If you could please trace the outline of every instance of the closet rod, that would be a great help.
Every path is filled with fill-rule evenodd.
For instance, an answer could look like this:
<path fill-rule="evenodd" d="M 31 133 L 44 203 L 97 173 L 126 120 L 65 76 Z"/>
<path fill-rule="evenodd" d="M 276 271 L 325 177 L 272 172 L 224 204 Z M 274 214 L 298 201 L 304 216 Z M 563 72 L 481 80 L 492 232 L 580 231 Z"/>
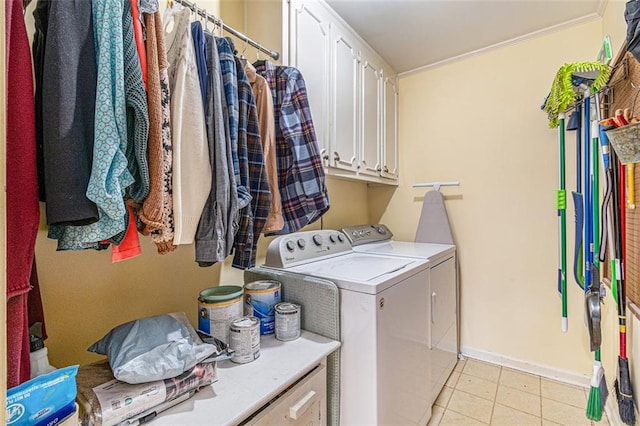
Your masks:
<path fill-rule="evenodd" d="M 199 15 L 218 26 L 222 26 L 223 30 L 231 34 L 244 41 L 249 45 L 268 55 L 275 60 L 278 60 L 280 56 L 279 52 L 270 50 L 256 42 L 247 36 L 224 23 L 223 21 L 208 13 L 203 9 L 197 6 L 195 2 L 191 2 L 187 0 L 172 0 L 190 9 Z"/>

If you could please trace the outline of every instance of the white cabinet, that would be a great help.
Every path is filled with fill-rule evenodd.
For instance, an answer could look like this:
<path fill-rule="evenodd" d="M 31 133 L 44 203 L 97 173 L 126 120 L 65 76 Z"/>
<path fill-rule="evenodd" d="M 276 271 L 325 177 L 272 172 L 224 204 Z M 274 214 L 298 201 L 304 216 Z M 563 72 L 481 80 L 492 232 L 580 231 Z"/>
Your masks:
<path fill-rule="evenodd" d="M 386 178 L 398 180 L 398 84 L 396 74 L 392 71 L 385 70 L 383 77 L 383 93 L 384 99 L 382 103 L 384 110 L 383 130 L 382 163 L 381 175 Z"/>
<path fill-rule="evenodd" d="M 396 74 L 323 0 L 292 0 L 290 8 L 290 65 L 300 69 L 306 80 L 310 106 L 324 165 L 329 175 L 380 183 L 397 184 L 398 170 L 397 151 L 397 113 L 398 95 Z"/>
<path fill-rule="evenodd" d="M 303 74 L 306 86 L 308 99 L 311 111 L 321 156 L 326 160 L 328 154 L 330 126 L 329 116 L 330 100 L 330 52 L 331 45 L 330 30 L 332 17 L 328 10 L 320 3 L 316 1 L 292 1 L 290 12 L 290 57 L 291 65 L 297 67 Z"/>
<path fill-rule="evenodd" d="M 429 292 L 431 312 L 430 324 L 431 374 L 432 388 L 431 395 L 433 404 L 455 366 L 458 352 L 457 313 L 456 257 L 452 256 L 430 268 L 430 281 Z"/>
<path fill-rule="evenodd" d="M 319 426 L 327 424 L 326 413 L 326 367 L 321 364 L 298 383 L 276 399 L 246 424 L 251 425 L 298 425 Z"/>
<path fill-rule="evenodd" d="M 368 52 L 364 50 L 360 52 L 362 56 L 360 69 L 361 75 L 361 115 L 360 162 L 359 173 L 371 176 L 380 176 L 381 167 L 380 169 L 381 140 L 380 136 L 381 124 L 380 115 L 382 66 L 369 56 Z"/>
<path fill-rule="evenodd" d="M 360 63 L 358 49 L 347 33 L 339 28 L 334 26 L 332 39 L 333 63 L 333 119 L 332 152 L 330 153 L 329 166 L 348 171 L 356 172 L 358 164 L 358 137 L 360 132 L 358 128 L 358 106 L 359 102 L 358 93 Z"/>

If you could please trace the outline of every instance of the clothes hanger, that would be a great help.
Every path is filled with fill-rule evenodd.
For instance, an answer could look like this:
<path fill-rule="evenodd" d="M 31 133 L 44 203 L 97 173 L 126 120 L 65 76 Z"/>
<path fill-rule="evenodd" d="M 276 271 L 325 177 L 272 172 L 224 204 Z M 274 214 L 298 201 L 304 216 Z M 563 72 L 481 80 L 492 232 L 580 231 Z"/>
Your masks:
<path fill-rule="evenodd" d="M 248 41 L 246 38 L 245 41 L 244 47 L 239 57 L 240 60 L 243 66 L 246 66 L 248 61 L 246 57 L 245 58 L 245 53 L 248 47 Z"/>

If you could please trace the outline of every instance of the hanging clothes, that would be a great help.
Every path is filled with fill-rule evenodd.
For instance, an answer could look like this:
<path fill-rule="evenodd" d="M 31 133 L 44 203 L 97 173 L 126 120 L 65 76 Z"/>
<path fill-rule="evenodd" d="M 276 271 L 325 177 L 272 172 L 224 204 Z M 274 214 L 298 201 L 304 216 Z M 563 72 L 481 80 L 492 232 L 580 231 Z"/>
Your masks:
<path fill-rule="evenodd" d="M 201 24 L 199 21 L 191 22 L 191 30 L 196 56 L 196 62 L 203 102 L 203 106 L 206 111 L 207 97 L 207 87 L 208 85 L 207 68 L 206 43 L 203 29 Z"/>
<path fill-rule="evenodd" d="M 256 104 L 265 166 L 271 195 L 271 204 L 266 222 L 263 229 L 264 234 L 282 230 L 284 224 L 280 192 L 278 186 L 278 177 L 276 161 L 275 129 L 273 101 L 269 87 L 265 79 L 261 76 L 257 74 L 253 65 L 247 62 L 244 68 L 252 88 Z"/>
<path fill-rule="evenodd" d="M 145 232 L 151 234 L 152 241 L 156 244 L 159 253 L 164 254 L 174 251 L 176 247 L 173 243 L 174 229 L 173 215 L 172 176 L 173 172 L 172 159 L 172 144 L 170 118 L 170 94 L 168 72 L 169 64 L 166 55 L 164 40 L 164 34 L 159 11 L 152 14 L 144 14 L 147 38 L 146 45 L 148 72 L 148 101 L 149 123 L 148 155 L 150 187 L 148 196 L 144 201 L 139 213 L 139 218 L 145 225 Z"/>
<path fill-rule="evenodd" d="M 139 53 L 141 48 L 144 55 L 144 47 L 140 48 L 137 44 L 138 40 L 134 35 L 135 22 L 133 18 L 135 14 L 137 21 L 137 0 L 131 0 L 132 3 L 136 3 L 136 11 L 130 8 L 130 5 L 125 2 L 123 18 L 124 64 L 125 93 L 127 112 L 127 140 L 126 149 L 127 167 L 133 177 L 133 181 L 128 190 L 130 197 L 137 203 L 142 204 L 149 192 L 150 180 L 147 156 L 149 127 L 149 118 L 145 85 Z"/>
<path fill-rule="evenodd" d="M 129 2 L 121 0 L 92 0 L 92 10 L 97 51 L 98 78 L 96 92 L 94 153 L 91 177 L 87 189 L 87 196 L 97 204 L 100 214 L 98 222 L 83 226 L 50 226 L 49 237 L 58 240 L 58 250 L 104 249 L 103 241 L 107 240 L 117 245 L 121 243 L 127 228 L 126 206 L 124 200 L 125 190 L 135 181 L 128 169 L 128 162 L 125 154 L 127 150 L 127 120 L 125 76 L 125 52 L 135 47 L 132 31 L 123 32 L 124 23 L 131 25 L 131 14 Z M 134 60 L 136 55 L 127 55 L 127 60 Z"/>
<path fill-rule="evenodd" d="M 171 97 L 171 124 L 173 132 L 173 207 L 175 227 L 173 245 L 193 243 L 199 221 L 210 190 L 212 172 L 209 160 L 202 98 L 197 70 L 196 57 L 189 24 L 190 13 L 187 8 L 173 13 L 174 26 L 172 32 L 165 34 L 168 47 L 169 74 Z"/>
<path fill-rule="evenodd" d="M 239 112 L 237 78 L 237 73 L 234 54 L 227 40 L 223 38 L 216 38 L 218 52 L 223 81 L 223 86 L 225 94 L 226 106 L 222 112 L 226 114 L 225 118 L 229 124 L 229 131 L 228 135 L 232 149 L 233 169 L 237 187 L 238 209 L 242 209 L 250 203 L 251 199 L 247 185 L 247 182 L 242 183 L 238 151 L 238 130 Z"/>
<path fill-rule="evenodd" d="M 329 201 L 323 169 L 308 101 L 305 82 L 300 71 L 292 67 L 277 66 L 268 61 L 258 61 L 254 65 L 258 74 L 262 75 L 268 83 L 273 99 L 276 124 L 276 139 L 278 178 L 283 208 L 284 225 L 282 230 L 272 233 L 279 235 L 294 232 L 319 219 L 329 208 Z"/>
<path fill-rule="evenodd" d="M 38 167 L 41 197 L 46 203 L 46 216 L 48 225 L 85 225 L 98 221 L 99 216 L 96 204 L 87 197 L 87 188 L 91 176 L 94 140 L 97 70 L 91 2 L 83 0 L 56 1 L 39 0 L 34 11 L 35 31 L 33 50 L 35 68 L 38 141 L 40 162 Z"/>
<path fill-rule="evenodd" d="M 24 20 L 21 0 L 7 0 L 5 4 L 6 66 L 6 140 L 6 293 L 7 313 L 6 331 L 7 339 L 7 388 L 13 387 L 29 379 L 30 373 L 28 333 L 28 312 L 27 305 L 37 232 L 39 223 L 39 214 L 36 159 L 36 137 L 31 56 Z"/>
<path fill-rule="evenodd" d="M 239 99 L 239 156 L 241 169 L 241 182 L 243 182 L 243 173 L 247 173 L 247 184 L 251 197 L 251 203 L 241 211 L 239 229 L 234 241 L 234 255 L 232 266 L 240 269 L 244 269 L 255 266 L 258 239 L 268 216 L 271 203 L 271 196 L 264 161 L 257 111 L 253 91 L 243 67 L 241 60 L 236 57 L 237 83 Z"/>
<path fill-rule="evenodd" d="M 233 171 L 233 159 L 231 153 L 231 139 L 226 137 L 228 133 L 228 123 L 223 112 L 223 108 L 226 104 L 225 94 L 222 85 L 222 76 L 215 37 L 209 32 L 205 33 L 208 86 L 207 90 L 206 121 L 211 166 L 213 171 L 211 191 L 198 226 L 195 245 L 196 261 L 202 267 L 210 266 L 217 262 L 223 262 L 230 253 L 233 246 L 235 231 L 234 220 L 237 220 L 238 204 L 236 183 Z"/>
<path fill-rule="evenodd" d="M 146 57 L 144 34 L 142 26 L 141 13 L 139 9 L 139 0 L 130 0 L 130 7 L 132 18 L 132 22 L 135 39 L 135 42 L 141 70 L 144 87 L 147 88 L 148 75 L 148 69 Z"/>

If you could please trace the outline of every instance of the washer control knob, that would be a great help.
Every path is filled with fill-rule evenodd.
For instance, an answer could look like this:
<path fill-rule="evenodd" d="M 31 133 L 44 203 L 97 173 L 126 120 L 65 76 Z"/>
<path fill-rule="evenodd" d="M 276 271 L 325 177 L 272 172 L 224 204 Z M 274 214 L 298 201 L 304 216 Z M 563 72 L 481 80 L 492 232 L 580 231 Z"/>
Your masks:
<path fill-rule="evenodd" d="M 306 243 L 304 239 L 298 239 L 297 242 L 298 247 L 302 249 L 303 248 L 304 248 Z"/>
<path fill-rule="evenodd" d="M 357 237 L 358 235 L 358 231 L 353 231 L 352 234 L 353 237 Z"/>
<path fill-rule="evenodd" d="M 291 252 L 295 249 L 295 245 L 293 241 L 292 242 L 291 240 L 286 242 L 286 246 L 287 250 L 291 251 Z"/>
<path fill-rule="evenodd" d="M 323 242 L 323 239 L 321 235 L 317 234 L 312 237 L 312 239 L 313 241 L 316 246 L 321 246 Z"/>
<path fill-rule="evenodd" d="M 339 242 L 343 242 L 344 240 L 343 236 L 341 234 L 337 234 L 337 238 Z"/>
<path fill-rule="evenodd" d="M 365 230 L 365 234 L 368 236 L 372 235 L 371 234 L 371 230 L 367 230 L 366 232 Z"/>
<path fill-rule="evenodd" d="M 336 242 L 336 236 L 334 235 L 330 235 L 329 240 L 332 241 L 330 242 L 335 244 Z"/>
<path fill-rule="evenodd" d="M 383 227 L 379 227 L 378 226 L 377 231 L 380 234 L 384 234 L 386 233 L 384 228 Z"/>

